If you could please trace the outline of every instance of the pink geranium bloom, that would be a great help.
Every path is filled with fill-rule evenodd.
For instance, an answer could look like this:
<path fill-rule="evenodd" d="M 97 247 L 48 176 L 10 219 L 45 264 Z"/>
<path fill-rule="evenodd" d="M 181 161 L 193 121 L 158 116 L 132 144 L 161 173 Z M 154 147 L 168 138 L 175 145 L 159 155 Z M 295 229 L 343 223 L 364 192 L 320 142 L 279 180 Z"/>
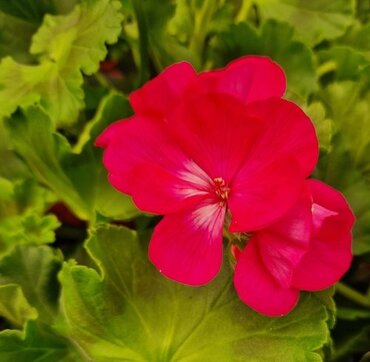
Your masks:
<path fill-rule="evenodd" d="M 283 315 L 291 311 L 298 301 L 300 290 L 313 291 L 325 289 L 338 281 L 347 270 L 352 260 L 351 245 L 351 231 L 354 221 L 354 217 L 351 210 L 343 196 L 337 191 L 325 184 L 315 180 L 308 180 L 301 196 L 294 207 L 277 222 L 270 226 L 254 233 L 245 248 L 237 258 L 234 280 L 235 287 L 240 298 L 248 305 L 257 311 L 272 316 Z"/>
<path fill-rule="evenodd" d="M 109 172 L 109 181 L 119 190 L 132 196 L 137 207 L 146 212 L 165 215 L 155 229 L 150 242 L 149 255 L 152 262 L 167 277 L 189 285 L 202 285 L 211 280 L 219 271 L 222 260 L 222 233 L 226 212 L 231 214 L 231 231 L 250 231 L 266 227 L 278 219 L 294 205 L 304 184 L 304 180 L 312 171 L 318 158 L 318 145 L 314 129 L 310 120 L 298 106 L 280 98 L 285 90 L 285 78 L 281 68 L 266 57 L 244 57 L 232 63 L 226 69 L 196 74 L 189 63 L 184 62 L 173 65 L 131 95 L 130 102 L 136 114 L 129 119 L 118 121 L 107 128 L 97 140 L 97 145 L 105 148 L 103 161 Z"/>

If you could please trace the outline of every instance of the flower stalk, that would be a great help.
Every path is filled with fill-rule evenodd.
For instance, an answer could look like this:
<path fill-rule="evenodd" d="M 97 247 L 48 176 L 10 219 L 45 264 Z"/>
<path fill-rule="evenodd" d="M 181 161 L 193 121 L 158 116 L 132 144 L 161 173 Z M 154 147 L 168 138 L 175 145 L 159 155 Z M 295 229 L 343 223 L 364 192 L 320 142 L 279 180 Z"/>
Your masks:
<path fill-rule="evenodd" d="M 369 298 L 353 289 L 347 285 L 342 282 L 338 282 L 335 286 L 335 290 L 340 294 L 355 303 L 361 306 L 368 308 L 370 308 L 370 298 Z"/>

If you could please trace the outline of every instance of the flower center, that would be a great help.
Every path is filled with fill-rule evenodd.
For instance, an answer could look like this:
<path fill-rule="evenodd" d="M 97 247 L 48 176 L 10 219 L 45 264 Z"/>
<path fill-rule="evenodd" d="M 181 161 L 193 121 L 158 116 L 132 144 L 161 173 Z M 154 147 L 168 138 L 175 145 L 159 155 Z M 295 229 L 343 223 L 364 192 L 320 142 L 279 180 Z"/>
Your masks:
<path fill-rule="evenodd" d="M 226 184 L 225 180 L 221 177 L 218 177 L 213 179 L 214 187 L 214 191 L 217 196 L 220 200 L 222 202 L 226 202 L 226 199 L 227 201 L 229 195 L 230 189 Z"/>

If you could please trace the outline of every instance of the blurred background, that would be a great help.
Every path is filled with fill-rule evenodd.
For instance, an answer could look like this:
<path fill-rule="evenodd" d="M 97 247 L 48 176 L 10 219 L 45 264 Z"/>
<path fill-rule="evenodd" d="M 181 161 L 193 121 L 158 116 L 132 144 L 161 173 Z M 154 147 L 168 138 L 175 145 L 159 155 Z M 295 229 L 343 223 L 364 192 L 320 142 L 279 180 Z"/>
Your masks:
<path fill-rule="evenodd" d="M 320 142 L 320 161 L 313 175 L 338 189 L 348 198 L 357 218 L 354 234 L 353 251 L 355 256 L 351 268 L 336 288 L 335 298 L 336 306 L 327 306 L 332 312 L 331 339 L 321 351 L 326 361 L 359 361 L 370 348 L 370 25 L 370 0 L 160 0 L 80 0 L 0 0 L 0 301 L 1 329 L 8 332 L 0 335 L 0 360 L 27 361 L 39 360 L 39 355 L 10 355 L 10 350 L 22 351 L 22 337 L 9 330 L 21 330 L 27 320 L 41 319 L 45 326 L 59 323 L 53 319 L 58 309 L 59 283 L 56 277 L 63 259 L 74 258 L 81 264 L 94 266 L 82 245 L 89 231 L 98 223 L 112 223 L 136 229 L 145 241 L 158 219 L 140 214 L 128 197 L 118 193 L 106 182 L 106 174 L 101 164 L 101 152 L 92 145 L 96 137 L 108 124 L 132 113 L 126 96 L 171 64 L 183 60 L 191 62 L 198 71 L 223 67 L 230 61 L 243 55 L 254 54 L 269 56 L 283 67 L 289 80 L 286 98 L 299 104 L 312 117 Z M 64 346 L 65 341 L 43 326 L 47 344 Z M 53 355 L 44 361 L 75 360 L 79 358 Z M 362 361 L 370 360 L 369 354 Z"/>

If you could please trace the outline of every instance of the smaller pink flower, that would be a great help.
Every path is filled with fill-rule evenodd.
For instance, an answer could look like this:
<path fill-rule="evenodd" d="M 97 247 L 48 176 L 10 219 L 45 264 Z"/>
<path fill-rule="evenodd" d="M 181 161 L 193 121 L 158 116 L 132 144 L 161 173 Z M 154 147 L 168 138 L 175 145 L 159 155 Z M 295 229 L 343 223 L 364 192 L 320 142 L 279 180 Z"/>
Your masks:
<path fill-rule="evenodd" d="M 293 208 L 282 218 L 277 222 L 270 226 L 254 233 L 245 248 L 241 253 L 234 252 L 237 258 L 234 280 L 235 287 L 239 296 L 248 306 L 261 313 L 271 316 L 280 316 L 289 313 L 297 303 L 300 290 L 313 291 L 325 289 L 338 281 L 347 270 L 352 260 L 351 245 L 351 231 L 354 221 L 354 216 L 344 197 L 337 191 L 325 184 L 315 180 L 308 180 L 299 200 Z"/>

